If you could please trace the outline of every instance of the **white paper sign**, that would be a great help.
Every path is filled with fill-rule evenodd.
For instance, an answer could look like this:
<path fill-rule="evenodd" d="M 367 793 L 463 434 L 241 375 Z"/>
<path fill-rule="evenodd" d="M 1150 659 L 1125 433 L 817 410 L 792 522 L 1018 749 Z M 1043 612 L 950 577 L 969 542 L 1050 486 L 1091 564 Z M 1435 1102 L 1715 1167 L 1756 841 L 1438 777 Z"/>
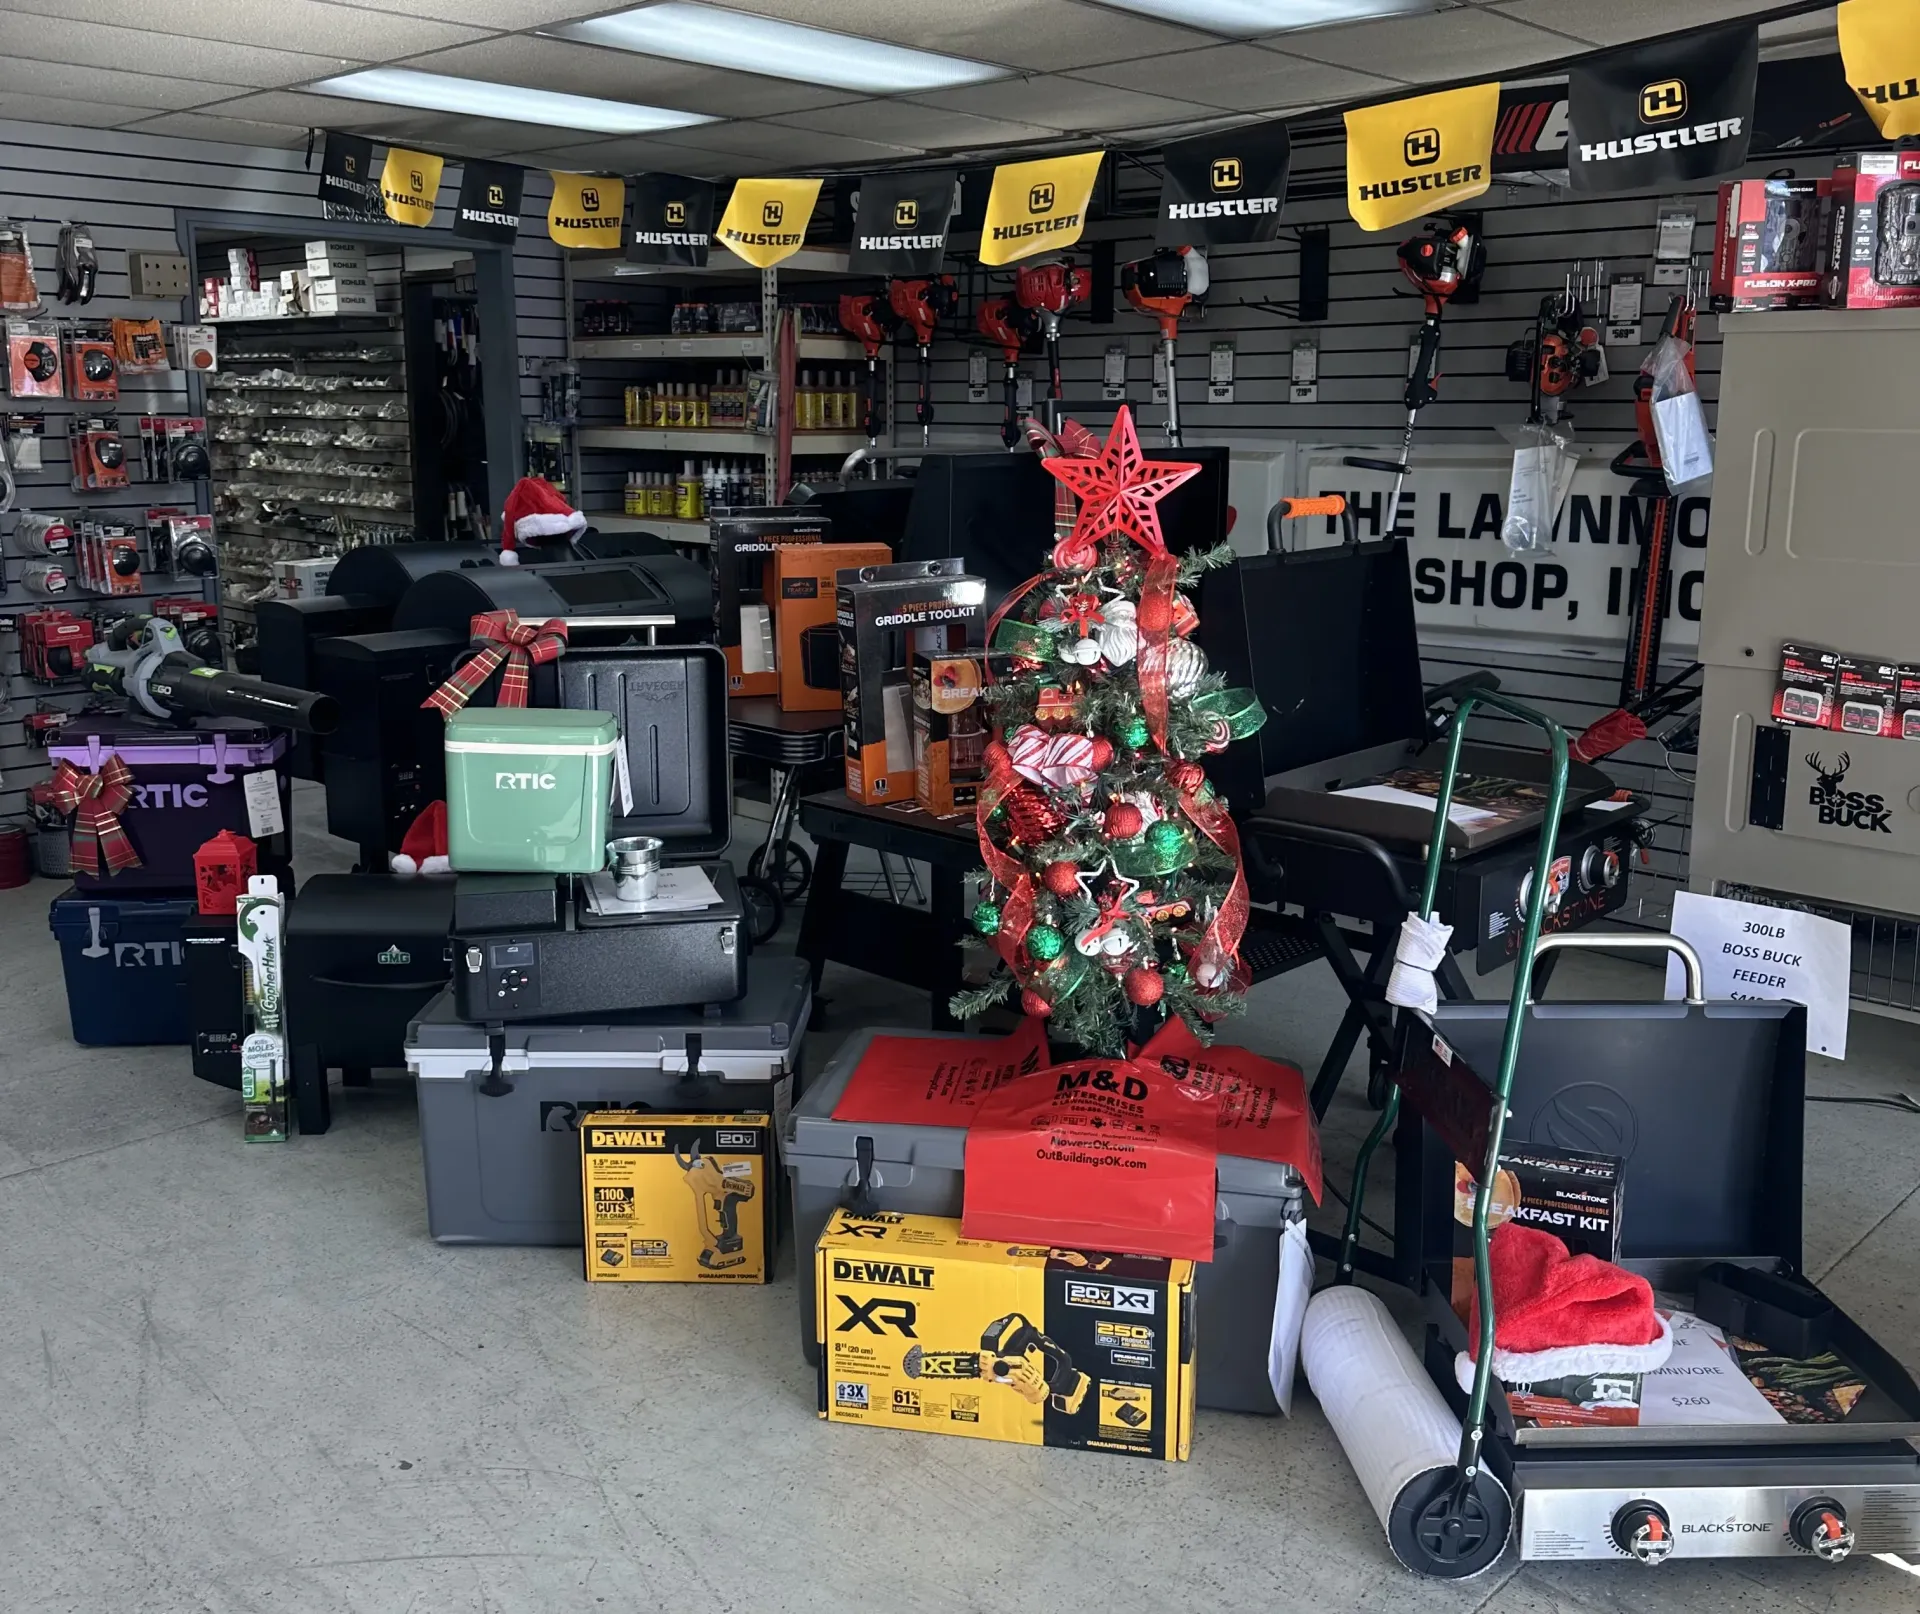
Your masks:
<path fill-rule="evenodd" d="M 1844 1060 L 1850 1007 L 1851 933 L 1846 924 L 1798 911 L 1683 892 L 1674 897 L 1671 933 L 1689 942 L 1702 959 L 1705 998 L 1800 1002 L 1808 1008 L 1807 1050 Z M 1670 1000 L 1684 998 L 1684 972 L 1680 959 L 1669 956 L 1665 996 Z"/>
<path fill-rule="evenodd" d="M 250 835 L 257 839 L 279 834 L 285 827 L 278 788 L 277 774 L 270 770 L 248 773 L 243 779 L 243 791 L 248 814 Z"/>
<path fill-rule="evenodd" d="M 1234 399 L 1234 365 L 1235 351 L 1231 341 L 1216 341 L 1210 347 L 1208 402 L 1213 403 L 1232 403 Z"/>
<path fill-rule="evenodd" d="M 967 384 L 969 401 L 974 403 L 985 402 L 988 396 L 988 355 L 983 351 L 977 351 L 968 354 Z"/>
<path fill-rule="evenodd" d="M 1125 399 L 1127 350 L 1124 344 L 1114 343 L 1106 346 L 1103 361 L 1102 394 L 1103 400 L 1114 401 Z"/>
<path fill-rule="evenodd" d="M 1283 1227 L 1280 1237 L 1280 1265 L 1269 1350 L 1268 1379 L 1282 1413 L 1290 1417 L 1302 1325 L 1313 1282 L 1314 1259 L 1309 1247 L 1305 1221 L 1293 1221 Z"/>
<path fill-rule="evenodd" d="M 1747 1378 L 1727 1348 L 1721 1330 L 1684 1311 L 1662 1309 L 1673 1333 L 1673 1351 L 1663 1366 L 1644 1375 L 1640 1419 L 1643 1426 L 1784 1424 L 1785 1419 Z"/>

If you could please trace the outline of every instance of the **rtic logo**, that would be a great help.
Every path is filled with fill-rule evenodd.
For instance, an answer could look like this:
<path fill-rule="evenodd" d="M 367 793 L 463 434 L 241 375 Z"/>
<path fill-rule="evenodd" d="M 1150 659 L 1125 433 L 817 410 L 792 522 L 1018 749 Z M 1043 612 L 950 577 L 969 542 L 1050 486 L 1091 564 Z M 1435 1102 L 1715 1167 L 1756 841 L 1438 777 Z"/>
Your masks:
<path fill-rule="evenodd" d="M 556 776 L 552 773 L 512 772 L 500 771 L 495 774 L 494 781 L 496 789 L 521 791 L 542 790 L 554 790 L 557 786 Z"/>
<path fill-rule="evenodd" d="M 1891 835 L 1890 810 L 1881 794 L 1840 790 L 1850 764 L 1850 753 L 1842 752 L 1832 770 L 1826 768 L 1818 753 L 1808 753 L 1805 760 L 1817 777 L 1817 783 L 1809 789 L 1809 804 L 1817 809 L 1817 822 L 1823 825 Z"/>
<path fill-rule="evenodd" d="M 1155 1291 L 1148 1288 L 1070 1280 L 1066 1283 L 1065 1298 L 1068 1305 L 1097 1308 L 1141 1315 L 1153 1315 L 1156 1309 Z"/>
<path fill-rule="evenodd" d="M 580 204 L 583 212 L 590 213 L 597 213 L 600 209 L 600 200 L 597 188 L 583 187 L 580 193 Z"/>
<path fill-rule="evenodd" d="M 1426 167 L 1438 162 L 1441 155 L 1441 142 L 1438 130 L 1434 128 L 1424 128 L 1408 132 L 1403 139 L 1403 160 L 1408 167 Z"/>
<path fill-rule="evenodd" d="M 1228 157 L 1215 159 L 1210 167 L 1210 181 L 1212 190 L 1218 193 L 1239 191 L 1243 183 L 1243 167 L 1240 159 Z"/>
<path fill-rule="evenodd" d="M 150 942 L 115 942 L 113 953 L 114 968 L 180 966 L 183 962 L 183 948 L 179 941 L 154 941 Z"/>
<path fill-rule="evenodd" d="M 686 207 L 683 201 L 670 201 L 665 204 L 665 222 L 670 225 L 683 225 L 686 220 Z"/>
<path fill-rule="evenodd" d="M 925 1290 L 932 1289 L 933 1268 L 899 1263 L 856 1261 L 837 1257 L 833 1263 L 833 1276 L 836 1281 Z"/>
<path fill-rule="evenodd" d="M 1920 79 L 1908 78 L 1900 82 L 1868 86 L 1855 86 L 1855 93 L 1864 100 L 1883 106 L 1920 96 Z"/>
<path fill-rule="evenodd" d="M 1027 206 L 1030 214 L 1038 215 L 1050 212 L 1055 204 L 1055 186 L 1049 181 L 1030 186 Z"/>
<path fill-rule="evenodd" d="M 1639 93 L 1639 116 L 1643 123 L 1665 122 L 1684 115 L 1688 106 L 1688 93 L 1683 80 L 1670 79 L 1644 85 Z"/>
<path fill-rule="evenodd" d="M 916 1338 L 917 1306 L 915 1302 L 879 1296 L 862 1303 L 842 1293 L 837 1297 L 849 1315 L 837 1325 L 836 1332 L 851 1332 L 860 1327 L 875 1335 L 883 1335 L 888 1327 L 909 1340 Z"/>
<path fill-rule="evenodd" d="M 157 809 L 173 807 L 201 808 L 208 804 L 208 792 L 206 786 L 197 784 L 160 783 L 134 786 L 132 806 L 141 809 Z"/>
<path fill-rule="evenodd" d="M 376 963 L 385 966 L 401 966 L 411 962 L 411 954 L 396 945 L 391 945 L 376 955 Z"/>
<path fill-rule="evenodd" d="M 894 226 L 899 229 L 911 229 L 917 224 L 918 216 L 917 200 L 910 198 L 897 200 L 894 210 Z"/>
<path fill-rule="evenodd" d="M 504 186 L 490 183 L 487 187 L 487 201 L 489 206 L 495 208 L 504 208 L 506 201 Z"/>
<path fill-rule="evenodd" d="M 784 213 L 784 204 L 778 200 L 771 200 L 763 204 L 762 216 L 764 228 L 777 228 L 782 224 Z"/>

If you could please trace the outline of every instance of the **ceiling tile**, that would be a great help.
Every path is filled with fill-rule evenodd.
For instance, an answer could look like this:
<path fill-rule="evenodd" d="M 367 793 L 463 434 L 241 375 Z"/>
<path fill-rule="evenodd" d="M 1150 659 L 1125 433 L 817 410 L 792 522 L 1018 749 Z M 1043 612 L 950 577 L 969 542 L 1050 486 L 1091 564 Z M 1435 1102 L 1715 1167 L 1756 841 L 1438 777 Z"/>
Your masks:
<path fill-rule="evenodd" d="M 443 20 L 493 30 L 533 29 L 601 14 L 618 7 L 592 0 L 348 0 L 353 5 L 387 15 Z"/>
<path fill-rule="evenodd" d="M 195 37 L 190 38 L 22 12 L 8 13 L 0 34 L 7 55 L 28 59 L 89 65 L 230 84 L 265 87 L 296 83 L 336 72 L 350 61 L 346 57 L 303 54 Z"/>
<path fill-rule="evenodd" d="M 1211 41 L 1211 36 L 1073 0 L 973 0 L 937 4 L 929 0 L 721 0 L 733 9 L 773 16 L 849 34 L 1032 71 L 1057 71 L 1087 64 L 1136 58 L 1191 48 Z"/>
<path fill-rule="evenodd" d="M 529 36 L 497 38 L 411 59 L 406 65 L 415 69 L 722 116 L 751 116 L 811 108 L 848 101 L 848 93 L 552 39 Z"/>
<path fill-rule="evenodd" d="M 1197 104 L 1071 78 L 1050 75 L 1001 81 L 927 93 L 911 98 L 916 102 L 993 118 L 1002 118 L 1069 133 L 1184 121 L 1203 116 L 1211 109 Z"/>
<path fill-rule="evenodd" d="M 734 122 L 660 133 L 657 138 L 662 144 L 721 155 L 750 158 L 764 172 L 780 174 L 804 167 L 849 165 L 865 162 L 892 162 L 921 154 L 917 148 L 751 122 Z M 738 162 L 727 165 L 730 173 L 743 172 Z"/>
<path fill-rule="evenodd" d="M 522 144 L 523 160 L 530 165 L 559 170 L 611 172 L 630 174 L 653 172 L 681 173 L 700 178 L 717 171 L 713 157 L 681 146 L 666 145 L 652 137 L 617 137 L 600 140 L 583 139 L 576 130 L 570 142 L 535 151 Z"/>
<path fill-rule="evenodd" d="M 120 118 L 129 115 L 128 107 L 68 98 L 56 98 L 0 92 L 0 119 L 60 126 L 72 126 L 78 123 L 91 126 L 110 127 Z"/>
<path fill-rule="evenodd" d="M 185 109 L 238 93 L 237 89 L 196 80 L 184 80 L 96 67 L 32 61 L 0 54 L 0 91 L 33 95 L 51 100 L 66 98 L 150 111 Z"/>
<path fill-rule="evenodd" d="M 1568 39 L 1509 17 L 1484 10 L 1455 9 L 1446 12 L 1398 16 L 1295 32 L 1265 40 L 1265 48 L 1311 62 L 1333 64 L 1419 84 L 1468 75 L 1501 72 L 1565 56 L 1571 51 Z M 1674 9 L 1673 0 L 1666 0 L 1669 13 Z"/>
<path fill-rule="evenodd" d="M 907 102 L 882 100 L 853 105 L 784 115 L 771 121 L 792 127 L 918 147 L 927 151 L 977 150 L 999 145 L 1053 139 L 1055 133 L 1042 126 L 989 118 Z"/>
<path fill-rule="evenodd" d="M 304 148 L 307 131 L 303 128 L 222 117 L 200 112 L 168 112 L 156 116 L 143 114 L 119 125 L 134 133 L 171 136 L 224 143 L 243 147 Z"/>
<path fill-rule="evenodd" d="M 1493 8 L 1503 14 L 1562 32 L 1584 43 L 1607 45 L 1625 44 L 1666 32 L 1706 25 L 1776 8 L 1764 0 L 1686 0 L 1684 5 L 1675 5 L 1672 0 L 1607 0 L 1603 5 L 1584 0 L 1504 0 Z"/>
<path fill-rule="evenodd" d="M 374 138 L 413 143 L 446 153 L 488 156 L 500 151 L 536 149 L 581 140 L 581 131 L 500 120 L 481 119 L 420 109 L 381 106 L 347 99 L 276 90 L 244 96 L 197 109 L 212 115 L 294 126 L 349 130 Z"/>
<path fill-rule="evenodd" d="M 1138 62 L 1116 63 L 1079 70 L 1074 76 L 1114 86 L 1177 95 L 1209 107 L 1248 112 L 1303 105 L 1325 105 L 1397 86 L 1394 80 L 1376 74 L 1306 62 L 1237 44 L 1216 46 Z"/>
<path fill-rule="evenodd" d="M 401 17 L 384 18 L 350 6 L 311 0 L 275 0 L 268 6 L 253 0 L 141 0 L 137 7 L 126 0 L 0 0 L 0 9 L 102 24 L 135 25 L 158 33 L 373 61 L 394 55 L 435 49 L 482 37 L 485 30 Z"/>

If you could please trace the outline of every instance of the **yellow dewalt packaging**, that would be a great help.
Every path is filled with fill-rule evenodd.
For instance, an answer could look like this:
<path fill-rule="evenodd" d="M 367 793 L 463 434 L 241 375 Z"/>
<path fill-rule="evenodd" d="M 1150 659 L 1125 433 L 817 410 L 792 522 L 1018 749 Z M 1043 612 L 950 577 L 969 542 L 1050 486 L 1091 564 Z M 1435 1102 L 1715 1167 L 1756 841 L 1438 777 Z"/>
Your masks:
<path fill-rule="evenodd" d="M 896 1213 L 859 1214 L 836 1212 L 816 1245 L 820 1417 L 832 1421 L 1175 1460 L 1187 1459 L 1195 1407 L 1194 1268 L 1190 1261 L 1005 1245 L 961 1238 L 959 1219 Z"/>
<path fill-rule="evenodd" d="M 580 1121 L 584 1207 L 584 1266 L 588 1282 L 686 1282 L 765 1283 L 771 1277 L 775 1218 L 768 1202 L 772 1173 L 773 1127 L 768 1113 L 675 1114 L 599 1110 Z"/>

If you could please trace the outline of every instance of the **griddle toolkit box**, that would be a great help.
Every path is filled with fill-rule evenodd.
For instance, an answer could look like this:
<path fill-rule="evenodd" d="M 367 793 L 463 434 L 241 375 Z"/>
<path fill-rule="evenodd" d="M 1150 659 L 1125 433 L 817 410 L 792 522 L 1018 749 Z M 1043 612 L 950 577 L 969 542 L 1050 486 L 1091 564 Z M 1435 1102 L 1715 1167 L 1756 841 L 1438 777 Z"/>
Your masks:
<path fill-rule="evenodd" d="M 824 514 L 791 507 L 744 507 L 711 518 L 709 526 L 715 592 L 716 642 L 726 655 L 729 696 L 778 695 L 779 689 L 771 605 L 765 594 L 770 554 L 784 546 L 826 543 L 830 534 L 830 519 Z"/>
<path fill-rule="evenodd" d="M 703 1114 L 598 1111 L 580 1121 L 585 1275 L 589 1282 L 689 1282 L 766 1283 L 771 1276 L 776 1218 L 768 1201 L 773 1178 L 773 1125 L 770 1113 Z"/>
<path fill-rule="evenodd" d="M 1194 1266 L 1184 1261 L 965 1240 L 954 1218 L 836 1210 L 815 1248 L 820 1417 L 829 1421 L 1178 1461 L 1189 1455 L 1196 1382 Z"/>
<path fill-rule="evenodd" d="M 847 793 L 865 804 L 911 799 L 917 785 L 908 665 L 911 654 L 959 649 L 978 637 L 985 599 L 985 581 L 965 573 L 963 558 L 947 558 L 850 569 L 838 576 L 837 616 L 840 633 Z"/>

